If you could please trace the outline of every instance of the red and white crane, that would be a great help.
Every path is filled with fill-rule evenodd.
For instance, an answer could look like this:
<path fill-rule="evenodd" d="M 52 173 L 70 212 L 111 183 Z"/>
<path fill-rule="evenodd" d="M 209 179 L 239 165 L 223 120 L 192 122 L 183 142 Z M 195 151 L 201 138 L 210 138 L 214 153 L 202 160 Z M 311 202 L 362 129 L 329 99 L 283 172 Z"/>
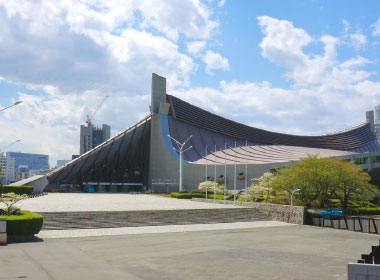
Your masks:
<path fill-rule="evenodd" d="M 86 115 L 87 119 L 86 122 L 88 127 L 91 127 L 92 123 L 92 121 L 91 121 L 94 116 L 103 105 L 106 100 L 109 96 L 106 96 L 94 111 L 91 115 Z"/>

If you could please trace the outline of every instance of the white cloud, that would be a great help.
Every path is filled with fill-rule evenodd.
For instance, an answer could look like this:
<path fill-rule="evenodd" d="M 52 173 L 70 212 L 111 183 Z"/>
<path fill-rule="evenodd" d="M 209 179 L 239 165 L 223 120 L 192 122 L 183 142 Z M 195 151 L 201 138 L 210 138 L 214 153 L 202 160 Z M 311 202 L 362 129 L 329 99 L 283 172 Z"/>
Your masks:
<path fill-rule="evenodd" d="M 212 51 L 208 50 L 203 58 L 203 60 L 206 65 L 206 70 L 209 74 L 213 75 L 212 74 L 211 70 L 224 70 L 226 71 L 230 69 L 229 63 L 227 58 L 222 57 L 219 53 L 216 53 Z"/>
<path fill-rule="evenodd" d="M 302 50 L 307 45 L 312 42 L 312 39 L 303 29 L 295 28 L 291 22 L 284 20 L 280 20 L 266 16 L 258 17 L 259 24 L 265 36 L 260 44 L 263 56 L 273 62 L 281 66 L 291 69 L 299 65 L 307 59 Z"/>
<path fill-rule="evenodd" d="M 234 81 L 230 82 L 221 81 L 219 89 L 207 88 L 196 88 L 188 90 L 174 91 L 175 95 L 201 107 L 234 120 L 263 128 L 269 130 L 287 133 L 306 134 L 318 134 L 337 131 L 355 126 L 365 121 L 365 111 L 371 109 L 371 104 L 376 104 L 380 98 L 380 83 L 369 80 L 373 73 L 365 70 L 365 66 L 374 62 L 361 56 L 352 57 L 345 60 L 338 60 L 337 48 L 341 42 L 338 38 L 326 35 L 314 39 L 304 30 L 300 28 L 295 28 L 291 22 L 267 17 L 258 17 L 264 36 L 260 45 L 264 57 L 286 69 L 286 76 L 293 82 L 289 89 L 272 87 L 268 82 L 259 83 Z M 308 50 L 308 53 L 303 49 L 313 43 L 323 45 L 323 54 Z"/>
<path fill-rule="evenodd" d="M 166 77 L 169 91 L 179 85 L 186 86 L 189 82 L 189 76 L 196 68 L 192 58 L 179 50 L 178 40 L 187 41 L 200 40 L 206 43 L 218 28 L 218 22 L 211 19 L 212 13 L 210 8 L 198 0 L 170 1 L 146 0 L 112 0 L 108 1 L 92 0 L 75 1 L 41 0 L 32 1 L 22 0 L 16 2 L 3 0 L 0 4 L 0 76 L 5 82 L 19 85 L 38 92 L 34 94 L 21 93 L 20 97 L 24 99 L 23 106 L 0 116 L 6 130 L 13 132 L 0 137 L 0 143 L 7 143 L 13 137 L 25 139 L 25 135 L 36 135 L 22 142 L 23 151 L 50 153 L 52 159 L 65 158 L 77 152 L 79 132 L 79 125 L 84 123 L 85 115 L 93 110 L 105 95 L 111 95 L 108 102 L 110 107 L 104 106 L 98 114 L 99 119 L 94 122 L 99 125 L 101 120 L 111 125 L 114 133 L 124 129 L 148 112 L 151 73 L 155 72 Z M 22 116 L 15 114 L 22 108 L 26 108 Z M 16 122 L 20 130 L 12 130 Z"/>
<path fill-rule="evenodd" d="M 344 40 L 348 40 L 350 42 L 346 42 L 358 50 L 359 49 L 363 48 L 368 42 L 367 38 L 359 29 L 354 33 L 350 33 L 351 27 L 350 23 L 346 20 L 343 20 L 342 22 L 344 26 L 343 37 Z"/>
<path fill-rule="evenodd" d="M 206 46 L 206 42 L 204 41 L 193 41 L 195 42 L 188 43 L 187 46 L 187 51 L 194 56 L 199 56 L 201 52 L 205 47 Z"/>
<path fill-rule="evenodd" d="M 372 26 L 373 29 L 372 34 L 374 36 L 380 36 L 380 19 L 378 19 Z"/>
<path fill-rule="evenodd" d="M 174 41 L 178 40 L 179 32 L 189 38 L 202 39 L 208 39 L 217 28 L 219 24 L 215 21 L 210 20 L 211 11 L 198 0 L 185 0 L 181 1 L 173 0 L 164 1 L 158 0 L 147 0 L 139 2 L 139 9 L 144 19 L 143 25 L 151 26 L 161 31 L 170 39 Z"/>
<path fill-rule="evenodd" d="M 357 33 L 351 34 L 350 33 L 350 38 L 352 42 L 352 44 L 355 49 L 359 49 L 363 47 L 367 44 L 367 39 L 365 35 L 364 35 L 359 31 L 355 32 Z"/>
<path fill-rule="evenodd" d="M 295 81 L 297 86 L 305 86 L 315 84 L 320 84 L 326 81 L 329 77 L 328 73 L 336 63 L 336 48 L 340 43 L 340 39 L 327 35 L 325 35 L 318 39 L 314 39 L 304 30 L 299 28 L 295 28 L 291 22 L 284 20 L 279 20 L 265 16 L 263 17 L 258 17 L 259 23 L 265 36 L 260 44 L 262 51 L 262 55 L 271 61 L 287 69 L 286 76 L 290 79 Z M 303 49 L 311 43 L 322 43 L 324 51 L 323 55 L 305 53 Z"/>
<path fill-rule="evenodd" d="M 226 0 L 220 0 L 218 4 L 219 7 L 223 7 L 225 4 Z"/>

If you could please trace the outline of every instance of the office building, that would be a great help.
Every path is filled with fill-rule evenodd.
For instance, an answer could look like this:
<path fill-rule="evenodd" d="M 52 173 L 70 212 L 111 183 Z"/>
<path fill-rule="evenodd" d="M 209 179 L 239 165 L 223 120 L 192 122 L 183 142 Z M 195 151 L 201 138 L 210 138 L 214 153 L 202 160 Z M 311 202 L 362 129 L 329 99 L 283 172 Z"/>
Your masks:
<path fill-rule="evenodd" d="M 1 168 L 0 175 L 0 182 L 5 185 L 15 181 L 16 180 L 15 175 L 15 159 L 8 157 L 2 153 L 0 153 L 0 164 Z"/>
<path fill-rule="evenodd" d="M 57 163 L 56 168 L 59 168 L 70 162 L 72 160 L 57 160 Z"/>
<path fill-rule="evenodd" d="M 110 131 L 111 129 L 109 125 L 103 124 L 101 128 L 97 127 L 93 125 L 85 126 L 86 125 L 81 125 L 80 130 L 80 153 L 81 155 L 99 145 L 110 138 Z"/>
<path fill-rule="evenodd" d="M 14 158 L 14 167 L 15 179 L 16 181 L 24 179 L 30 177 L 30 171 L 36 172 L 37 171 L 50 169 L 49 164 L 49 155 L 39 154 L 26 153 L 16 152 L 7 152 L 5 157 Z"/>

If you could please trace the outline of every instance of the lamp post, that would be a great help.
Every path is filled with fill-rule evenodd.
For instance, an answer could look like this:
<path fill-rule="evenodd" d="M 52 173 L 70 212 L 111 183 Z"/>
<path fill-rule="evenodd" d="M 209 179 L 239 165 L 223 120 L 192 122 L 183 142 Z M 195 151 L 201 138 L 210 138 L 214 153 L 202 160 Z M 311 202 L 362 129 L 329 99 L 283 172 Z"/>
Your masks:
<path fill-rule="evenodd" d="M 294 189 L 291 194 L 291 206 L 293 206 L 293 200 L 295 192 L 301 191 L 301 189 Z"/>
<path fill-rule="evenodd" d="M 5 149 L 16 143 L 20 142 L 22 140 L 17 140 L 13 142 L 12 143 L 5 146 L 1 148 L 0 147 L 0 152 Z"/>
<path fill-rule="evenodd" d="M 1 112 L 12 107 L 17 105 L 23 102 L 20 100 L 18 101 L 17 101 L 13 104 L 0 110 L 0 112 Z"/>
<path fill-rule="evenodd" d="M 189 147 L 185 149 L 184 148 L 186 144 L 192 137 L 192 135 L 191 135 L 182 143 L 180 143 L 180 142 L 169 135 L 168 136 L 174 141 L 175 141 L 178 147 L 178 149 L 176 149 L 173 147 L 180 155 L 180 159 L 179 178 L 179 191 L 182 191 L 183 183 L 183 153 L 192 148 L 192 146 Z"/>

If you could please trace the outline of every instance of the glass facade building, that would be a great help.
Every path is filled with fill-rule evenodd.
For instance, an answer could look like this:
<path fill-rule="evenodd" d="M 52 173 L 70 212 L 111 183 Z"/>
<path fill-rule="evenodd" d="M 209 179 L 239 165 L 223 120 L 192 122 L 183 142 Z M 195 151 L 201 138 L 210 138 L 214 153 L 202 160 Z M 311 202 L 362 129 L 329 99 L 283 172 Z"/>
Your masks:
<path fill-rule="evenodd" d="M 40 154 L 22 153 L 18 152 L 8 152 L 7 151 L 6 156 L 14 159 L 14 164 L 15 172 L 19 172 L 22 167 L 24 170 L 26 166 L 27 171 L 34 170 L 45 170 L 49 169 L 49 157 L 48 155 Z"/>

